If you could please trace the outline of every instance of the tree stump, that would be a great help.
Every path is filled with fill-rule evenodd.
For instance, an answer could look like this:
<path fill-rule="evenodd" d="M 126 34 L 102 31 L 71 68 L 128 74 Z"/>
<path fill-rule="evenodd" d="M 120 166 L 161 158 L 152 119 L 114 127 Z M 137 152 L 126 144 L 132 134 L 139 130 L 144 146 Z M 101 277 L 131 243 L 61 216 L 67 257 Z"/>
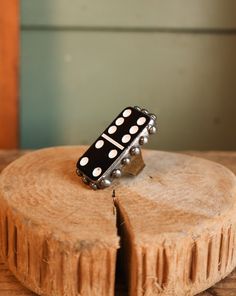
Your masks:
<path fill-rule="evenodd" d="M 3 257 L 7 260 L 9 268 L 23 284 L 37 293 L 44 295 L 110 295 L 114 295 L 114 287 L 116 256 L 119 240 L 116 229 L 116 220 L 111 194 L 100 191 L 94 192 L 83 185 L 75 172 L 76 159 L 80 156 L 82 150 L 77 147 L 45 149 L 28 154 L 12 163 L 3 171 L 0 182 L 1 249 Z"/>
<path fill-rule="evenodd" d="M 85 151 L 85 147 L 58 147 L 39 150 L 24 156 L 10 164 L 0 175 L 0 186 L 1 252 L 10 269 L 23 284 L 39 294 L 51 296 L 98 295 L 114 295 L 116 259 L 118 251 L 118 265 L 122 263 L 131 296 L 168 295 L 194 295 L 206 289 L 230 273 L 236 265 L 236 178 L 232 172 L 218 164 L 195 157 L 173 153 L 143 150 L 146 167 L 137 177 L 124 177 L 105 190 L 93 191 L 81 182 L 75 173 L 75 165 L 78 158 Z"/>

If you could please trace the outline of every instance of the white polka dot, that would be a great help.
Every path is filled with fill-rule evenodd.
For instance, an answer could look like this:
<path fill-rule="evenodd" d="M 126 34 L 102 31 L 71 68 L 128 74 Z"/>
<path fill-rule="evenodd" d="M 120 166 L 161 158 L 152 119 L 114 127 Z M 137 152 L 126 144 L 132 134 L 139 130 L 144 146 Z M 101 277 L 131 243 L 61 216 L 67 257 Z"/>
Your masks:
<path fill-rule="evenodd" d="M 136 126 L 132 126 L 129 131 L 131 135 L 132 134 L 133 134 L 137 133 L 138 129 L 139 129 L 138 126 L 134 125 Z"/>
<path fill-rule="evenodd" d="M 83 166 L 84 166 L 89 162 L 89 158 L 87 157 L 83 157 L 80 161 L 80 165 Z"/>
<path fill-rule="evenodd" d="M 111 134 L 115 133 L 117 129 L 117 127 L 116 126 L 112 126 L 108 129 L 108 133 Z"/>
<path fill-rule="evenodd" d="M 104 145 L 104 141 L 102 140 L 98 140 L 95 145 L 96 148 L 99 149 Z"/>
<path fill-rule="evenodd" d="M 124 122 L 124 118 L 123 117 L 119 117 L 116 121 L 115 124 L 118 126 L 122 125 Z"/>
<path fill-rule="evenodd" d="M 132 137 L 128 134 L 124 135 L 122 138 L 122 142 L 125 143 L 129 142 L 131 138 Z"/>
<path fill-rule="evenodd" d="M 123 116 L 126 117 L 130 116 L 132 112 L 131 109 L 127 109 L 123 112 Z"/>
<path fill-rule="evenodd" d="M 146 118 L 144 117 L 140 117 L 137 121 L 138 126 L 139 125 L 143 125 L 146 121 Z"/>
<path fill-rule="evenodd" d="M 108 157 L 112 159 L 113 158 L 117 156 L 118 151 L 115 149 L 114 149 L 110 151 L 108 155 Z"/>
<path fill-rule="evenodd" d="M 97 177 L 101 174 L 102 170 L 100 167 L 98 167 L 94 169 L 92 173 L 94 177 Z"/>

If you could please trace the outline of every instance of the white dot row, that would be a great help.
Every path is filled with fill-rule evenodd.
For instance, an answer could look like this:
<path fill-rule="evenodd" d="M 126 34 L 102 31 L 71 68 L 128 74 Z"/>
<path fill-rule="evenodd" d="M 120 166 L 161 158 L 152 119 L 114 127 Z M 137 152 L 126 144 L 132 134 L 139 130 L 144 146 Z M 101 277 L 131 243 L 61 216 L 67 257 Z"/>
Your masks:
<path fill-rule="evenodd" d="M 118 117 L 120 118 L 116 119 L 115 124 L 117 125 L 113 125 L 108 129 L 108 133 L 110 134 L 114 134 L 116 132 L 117 128 L 117 126 L 119 126 L 123 124 L 124 123 L 124 119 L 123 117 Z M 146 122 L 146 118 L 144 117 L 140 117 L 137 121 L 137 125 L 141 126 L 142 125 Z M 131 113 L 132 111 L 130 109 L 126 109 L 123 113 L 123 115 L 124 117 L 128 117 Z M 136 133 L 138 130 L 137 128 L 137 130 Z M 135 133 L 134 131 L 133 134 Z"/>
<path fill-rule="evenodd" d="M 98 177 L 100 174 L 101 176 L 102 170 L 100 167 L 95 167 L 92 173 L 92 174 L 94 177 Z M 80 165 L 83 166 L 87 165 L 89 161 L 89 158 L 87 157 L 83 157 L 80 161 Z M 109 154 L 113 151 L 111 150 Z"/>
<path fill-rule="evenodd" d="M 130 134 L 135 134 L 136 133 L 138 132 L 139 128 L 137 125 L 132 126 L 129 130 L 130 135 L 129 133 L 123 136 L 121 141 L 123 142 L 121 143 L 128 143 L 130 141 L 131 137 Z M 144 117 L 142 117 L 137 120 L 137 123 L 139 126 L 144 124 L 146 122 L 146 118 Z M 108 133 L 110 134 L 114 134 L 116 132 L 117 128 L 116 126 L 112 126 L 108 129 Z M 100 148 L 99 146 L 101 145 L 95 145 L 96 148 Z"/>
<path fill-rule="evenodd" d="M 129 117 L 131 115 L 132 111 L 131 109 L 128 109 L 124 110 L 124 111 L 122 115 L 125 117 Z"/>
<path fill-rule="evenodd" d="M 115 158 L 117 156 L 118 152 L 116 149 L 113 149 L 108 153 L 108 157 L 111 159 Z M 83 157 L 80 161 L 80 165 L 82 166 L 86 166 L 88 164 L 89 160 L 89 158 L 87 157 Z M 94 177 L 96 177 L 100 175 L 101 173 L 98 174 L 98 170 L 97 170 L 98 168 L 95 168 L 92 173 Z M 100 169 L 99 171 L 103 172 L 102 171 L 101 168 L 99 168 Z"/>
<path fill-rule="evenodd" d="M 137 121 L 137 125 L 132 126 L 129 130 L 130 135 L 129 133 L 123 136 L 121 141 L 124 143 L 128 143 L 129 142 L 131 138 L 130 134 L 134 134 L 138 132 L 139 126 L 143 125 L 146 121 L 146 117 L 140 117 Z M 115 122 L 116 126 L 114 125 L 109 128 L 108 131 L 109 134 L 114 134 L 116 131 L 118 126 L 122 125 L 124 123 L 124 119 L 123 117 L 119 117 Z M 92 173 L 93 177 L 97 177 L 102 174 L 102 169 L 99 167 L 95 167 Z M 117 149 L 113 149 L 108 153 L 108 157 L 111 159 L 116 157 L 118 153 Z M 86 166 L 89 162 L 89 158 L 87 157 L 83 157 L 80 161 L 80 165 L 82 166 Z M 99 149 L 104 146 L 104 141 L 102 140 L 98 140 L 95 145 L 96 148 Z M 121 114 L 125 117 L 127 117 L 131 115 L 132 111 L 131 109 L 127 109 Z"/>
<path fill-rule="evenodd" d="M 130 141 L 131 137 L 131 135 L 137 133 L 139 129 L 140 128 L 136 125 L 132 126 L 129 130 L 129 133 L 131 134 L 127 134 L 123 136 L 121 140 L 123 144 L 124 143 L 128 143 Z M 145 123 L 146 119 L 145 117 L 141 117 L 137 122 L 138 125 L 140 125 Z"/>

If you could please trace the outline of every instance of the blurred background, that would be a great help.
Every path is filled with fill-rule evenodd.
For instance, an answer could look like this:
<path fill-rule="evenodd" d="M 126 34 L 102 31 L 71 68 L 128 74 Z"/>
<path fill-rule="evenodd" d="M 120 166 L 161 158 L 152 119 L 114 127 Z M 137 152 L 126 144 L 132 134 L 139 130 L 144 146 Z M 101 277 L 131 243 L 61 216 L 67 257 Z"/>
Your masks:
<path fill-rule="evenodd" d="M 102 0 L 98 1 L 84 0 L 20 0 L 20 38 L 19 147 L 24 148 L 37 148 L 55 145 L 90 144 L 125 106 L 139 105 L 158 115 L 159 133 L 152 140 L 148 147 L 156 149 L 171 150 L 236 150 L 236 1 L 201 0 L 197 1 L 180 0 L 176 1 L 165 0 L 139 1 L 127 0 L 114 1 Z"/>

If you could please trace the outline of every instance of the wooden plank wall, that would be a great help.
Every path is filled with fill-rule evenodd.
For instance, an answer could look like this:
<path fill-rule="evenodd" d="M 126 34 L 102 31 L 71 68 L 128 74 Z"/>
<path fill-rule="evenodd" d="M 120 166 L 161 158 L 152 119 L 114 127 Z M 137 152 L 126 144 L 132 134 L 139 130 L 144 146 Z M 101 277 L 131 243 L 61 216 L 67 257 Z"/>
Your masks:
<path fill-rule="evenodd" d="M 201 0 L 197 1 L 191 0 L 179 0 L 175 1 L 169 0 L 153 0 L 149 1 L 133 0 L 123 0 L 117 1 L 101 0 L 97 2 L 90 0 L 51 0 L 49 4 L 47 0 L 36 1 L 38 0 L 22 0 L 22 26 L 67 27 L 120 28 L 131 28 L 164 29 L 202 29 L 207 30 L 236 29 L 236 20 L 235 16 L 236 4 L 234 0 L 228 0 L 226 4 L 220 0 Z"/>
<path fill-rule="evenodd" d="M 19 33 L 19 15 L 18 0 L 1 0 L 0 3 L 0 148 L 17 148 L 19 143 L 19 133 L 18 110 L 18 85 L 19 87 L 18 79 Z"/>
<path fill-rule="evenodd" d="M 158 0 L 148 1 L 112 1 L 104 0 L 97 2 L 89 0 L 54 0 L 48 1 L 22 0 L 21 5 L 22 16 L 21 97 L 21 111 L 22 147 L 26 148 L 65 144 L 90 144 L 122 107 L 129 105 L 142 105 L 159 115 L 160 134 L 152 140 L 150 147 L 157 149 L 196 149 L 200 150 L 215 149 L 236 149 L 236 139 L 235 135 L 236 117 L 236 2 L 232 0 L 226 1 L 215 0 L 183 1 Z"/>

